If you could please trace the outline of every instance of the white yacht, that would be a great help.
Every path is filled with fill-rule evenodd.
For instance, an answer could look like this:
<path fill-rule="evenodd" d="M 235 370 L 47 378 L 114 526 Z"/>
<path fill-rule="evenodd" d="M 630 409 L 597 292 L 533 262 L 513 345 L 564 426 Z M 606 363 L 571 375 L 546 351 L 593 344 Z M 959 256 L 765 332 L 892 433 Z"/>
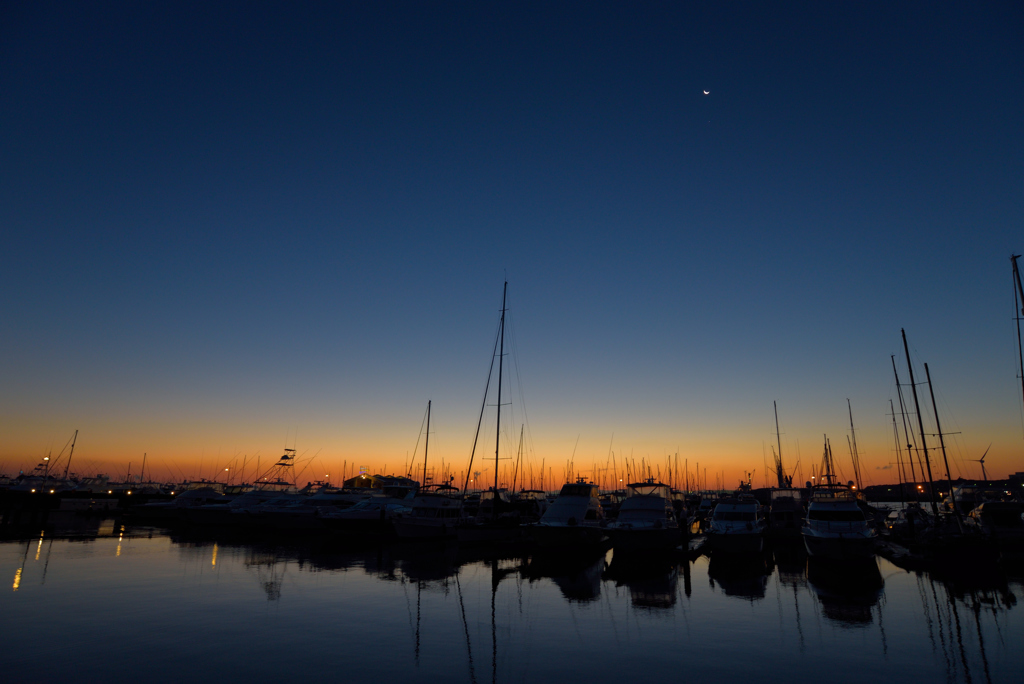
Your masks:
<path fill-rule="evenodd" d="M 393 521 L 396 534 L 401 538 L 412 539 L 456 537 L 456 525 L 461 515 L 461 496 L 458 488 L 447 484 L 424 486 L 419 493 L 410 503 L 411 512 L 397 514 Z"/>
<path fill-rule="evenodd" d="M 878 532 L 869 516 L 861 506 L 854 492 L 853 482 L 843 485 L 837 481 L 830 443 L 826 436 L 823 453 L 820 484 L 813 487 L 802 536 L 808 554 L 815 557 L 837 560 L 846 560 L 858 558 L 871 558 L 874 554 L 878 539 Z"/>
<path fill-rule="evenodd" d="M 651 479 L 645 482 L 627 485 L 626 499 L 621 503 L 616 520 L 606 525 L 616 553 L 624 552 L 665 551 L 678 547 L 682 542 L 684 534 L 678 523 L 672 503 L 672 495 L 670 487 Z"/>
<path fill-rule="evenodd" d="M 526 525 L 527 531 L 540 546 L 550 548 L 570 548 L 600 544 L 607 539 L 607 533 L 602 524 L 604 518 L 599 499 L 597 485 L 579 479 L 574 483 L 565 483 L 556 499 L 546 510 L 539 522 Z"/>
<path fill-rule="evenodd" d="M 758 553 L 763 550 L 765 533 L 767 526 L 762 506 L 751 495 L 742 495 L 737 498 L 720 499 L 715 505 L 707 535 L 707 540 L 712 550 L 734 553 Z"/>
<path fill-rule="evenodd" d="M 394 533 L 393 521 L 398 517 L 411 515 L 413 494 L 406 499 L 401 499 L 383 495 L 371 497 L 345 509 L 335 506 L 323 506 L 317 508 L 317 514 L 327 529 L 344 534 L 369 535 L 389 535 Z"/>
<path fill-rule="evenodd" d="M 856 496 L 849 487 L 836 484 L 825 484 L 813 489 L 804 526 L 802 530 L 804 545 L 811 556 L 841 560 L 871 557 L 875 551 L 878 533 L 865 513 L 858 504 Z"/>

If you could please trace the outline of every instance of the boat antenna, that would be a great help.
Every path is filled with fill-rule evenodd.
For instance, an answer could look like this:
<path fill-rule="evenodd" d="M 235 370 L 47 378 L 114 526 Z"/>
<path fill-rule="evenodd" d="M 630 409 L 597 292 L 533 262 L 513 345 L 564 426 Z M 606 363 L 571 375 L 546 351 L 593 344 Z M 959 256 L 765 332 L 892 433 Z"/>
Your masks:
<path fill-rule="evenodd" d="M 906 356 L 908 364 L 908 370 L 910 377 L 910 383 L 915 404 L 915 409 L 917 416 L 922 442 L 921 450 L 924 458 L 929 482 L 931 501 L 934 516 L 938 521 L 939 515 L 937 497 L 932 476 L 928 454 L 922 416 L 920 410 L 909 352 L 904 329 L 901 329 L 901 333 Z"/>
<path fill-rule="evenodd" d="M 497 514 L 496 506 L 497 502 L 497 494 L 499 483 L 499 460 L 501 399 L 504 346 L 504 336 L 506 305 L 507 287 L 507 280 L 504 282 L 502 308 L 500 326 L 499 370 L 497 397 L 496 436 L 495 459 L 495 482 L 494 486 L 495 496 L 495 504 L 494 513 Z"/>

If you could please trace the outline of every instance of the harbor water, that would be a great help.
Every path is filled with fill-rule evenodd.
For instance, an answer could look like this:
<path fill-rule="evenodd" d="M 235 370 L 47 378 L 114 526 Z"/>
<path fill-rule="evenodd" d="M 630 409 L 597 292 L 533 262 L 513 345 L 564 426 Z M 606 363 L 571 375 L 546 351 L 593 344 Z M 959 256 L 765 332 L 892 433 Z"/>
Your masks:
<path fill-rule="evenodd" d="M 128 678 L 173 682 L 186 678 L 248 682 L 279 681 L 500 682 L 635 681 L 1019 682 L 1024 666 L 1024 610 L 1019 605 L 1024 579 L 1000 565 L 943 575 L 904 570 L 879 557 L 861 565 L 821 566 L 795 546 L 779 546 L 752 557 L 714 556 L 632 559 L 604 550 L 584 557 L 460 548 L 452 544 L 353 544 L 342 540 L 258 539 L 186 535 L 109 520 L 90 531 L 20 534 L 0 543 L 0 571 L 7 587 L 0 592 L 5 681 L 116 681 Z"/>

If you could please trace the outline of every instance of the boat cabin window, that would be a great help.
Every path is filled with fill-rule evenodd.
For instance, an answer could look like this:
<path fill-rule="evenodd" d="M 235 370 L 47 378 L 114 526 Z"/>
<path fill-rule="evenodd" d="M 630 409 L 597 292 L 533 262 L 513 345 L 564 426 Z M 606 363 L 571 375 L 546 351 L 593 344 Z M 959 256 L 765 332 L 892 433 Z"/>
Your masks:
<path fill-rule="evenodd" d="M 813 509 L 808 512 L 808 519 L 813 520 L 836 522 L 865 522 L 865 515 L 859 510 L 827 510 Z"/>
<path fill-rule="evenodd" d="M 592 494 L 593 487 L 590 485 L 566 484 L 561 489 L 560 495 L 565 496 L 581 496 L 590 497 Z"/>
<path fill-rule="evenodd" d="M 754 521 L 756 517 L 754 512 L 721 511 L 716 511 L 713 519 L 720 521 Z"/>

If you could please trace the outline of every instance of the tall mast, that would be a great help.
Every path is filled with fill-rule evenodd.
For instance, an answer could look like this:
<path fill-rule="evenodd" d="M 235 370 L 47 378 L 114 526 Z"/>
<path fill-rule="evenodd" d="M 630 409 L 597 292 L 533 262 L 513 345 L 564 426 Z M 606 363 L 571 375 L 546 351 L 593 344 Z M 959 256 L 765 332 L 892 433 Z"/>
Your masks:
<path fill-rule="evenodd" d="M 911 437 L 907 426 L 906 415 L 906 411 L 900 383 L 894 360 L 894 355 L 890 355 L 896 381 L 896 385 L 898 396 L 901 406 L 901 414 L 906 442 L 908 457 L 911 469 L 912 480 L 916 485 L 916 473 L 914 469 L 913 456 Z"/>
<path fill-rule="evenodd" d="M 778 453 L 775 460 L 776 474 L 778 481 L 778 486 L 780 489 L 786 487 L 782 459 L 781 440 L 778 422 L 777 411 L 777 404 L 773 399 L 773 406 L 775 414 L 776 431 L 778 447 Z"/>
<path fill-rule="evenodd" d="M 855 432 L 852 414 L 852 407 L 848 397 L 848 408 L 850 420 L 852 442 L 851 451 L 856 481 L 858 489 L 862 490 L 862 485 L 859 458 L 859 453 L 857 449 Z"/>
<path fill-rule="evenodd" d="M 427 461 L 429 445 L 430 423 L 431 406 L 432 401 L 428 399 L 428 404 L 426 428 L 426 435 L 424 456 L 423 477 L 423 487 L 426 487 L 427 481 Z"/>
<path fill-rule="evenodd" d="M 937 493 L 935 489 L 930 466 L 930 461 L 927 448 L 922 416 L 920 411 L 909 351 L 906 339 L 905 330 L 901 328 L 901 333 L 906 356 L 908 364 L 908 370 L 910 377 L 910 383 L 915 404 L 915 409 L 917 416 L 922 442 L 921 450 L 924 458 L 930 488 L 931 498 L 931 502 L 934 515 L 937 521 L 939 517 L 937 498 Z"/>
<path fill-rule="evenodd" d="M 938 435 L 945 465 L 951 501 L 954 513 L 959 527 L 963 532 L 963 525 L 953 490 L 950 471 L 942 432 L 934 396 L 933 386 L 930 377 L 929 366 L 925 362 L 924 366 L 934 413 Z"/>
<path fill-rule="evenodd" d="M 902 464 L 901 453 L 902 449 L 900 444 L 898 427 L 895 418 L 895 412 L 892 400 L 890 398 L 890 404 L 896 450 L 897 466 L 897 471 L 900 488 L 900 502 L 905 505 L 905 493 L 904 489 L 905 475 Z"/>
<path fill-rule="evenodd" d="M 499 370 L 497 401 L 496 436 L 495 459 L 495 482 L 494 489 L 496 502 L 499 483 L 498 466 L 499 468 L 500 422 L 501 396 L 502 384 L 503 360 L 503 349 L 507 286 L 507 281 L 505 281 L 503 291 L 503 298 L 500 329 Z"/>
<path fill-rule="evenodd" d="M 76 430 L 72 440 L 71 447 L 67 463 L 65 469 L 64 476 L 65 480 L 68 476 L 69 468 L 75 445 L 77 438 L 78 430 Z"/>
<path fill-rule="evenodd" d="M 513 474 L 512 485 L 510 491 L 514 493 L 518 474 L 519 473 L 523 450 L 523 444 L 525 423 L 521 427 L 521 432 L 515 468 L 514 467 Z"/>
<path fill-rule="evenodd" d="M 1017 261 L 1021 255 L 1012 255 L 1011 260 L 1016 287 L 1014 291 L 1015 303 L 1014 311 L 1017 328 L 1020 377 L 1022 385 L 1022 396 L 1024 396 L 1024 349 L 1022 349 L 1022 343 L 1020 325 L 1021 317 L 1024 312 L 1024 287 L 1022 284 L 1021 277 Z"/>

